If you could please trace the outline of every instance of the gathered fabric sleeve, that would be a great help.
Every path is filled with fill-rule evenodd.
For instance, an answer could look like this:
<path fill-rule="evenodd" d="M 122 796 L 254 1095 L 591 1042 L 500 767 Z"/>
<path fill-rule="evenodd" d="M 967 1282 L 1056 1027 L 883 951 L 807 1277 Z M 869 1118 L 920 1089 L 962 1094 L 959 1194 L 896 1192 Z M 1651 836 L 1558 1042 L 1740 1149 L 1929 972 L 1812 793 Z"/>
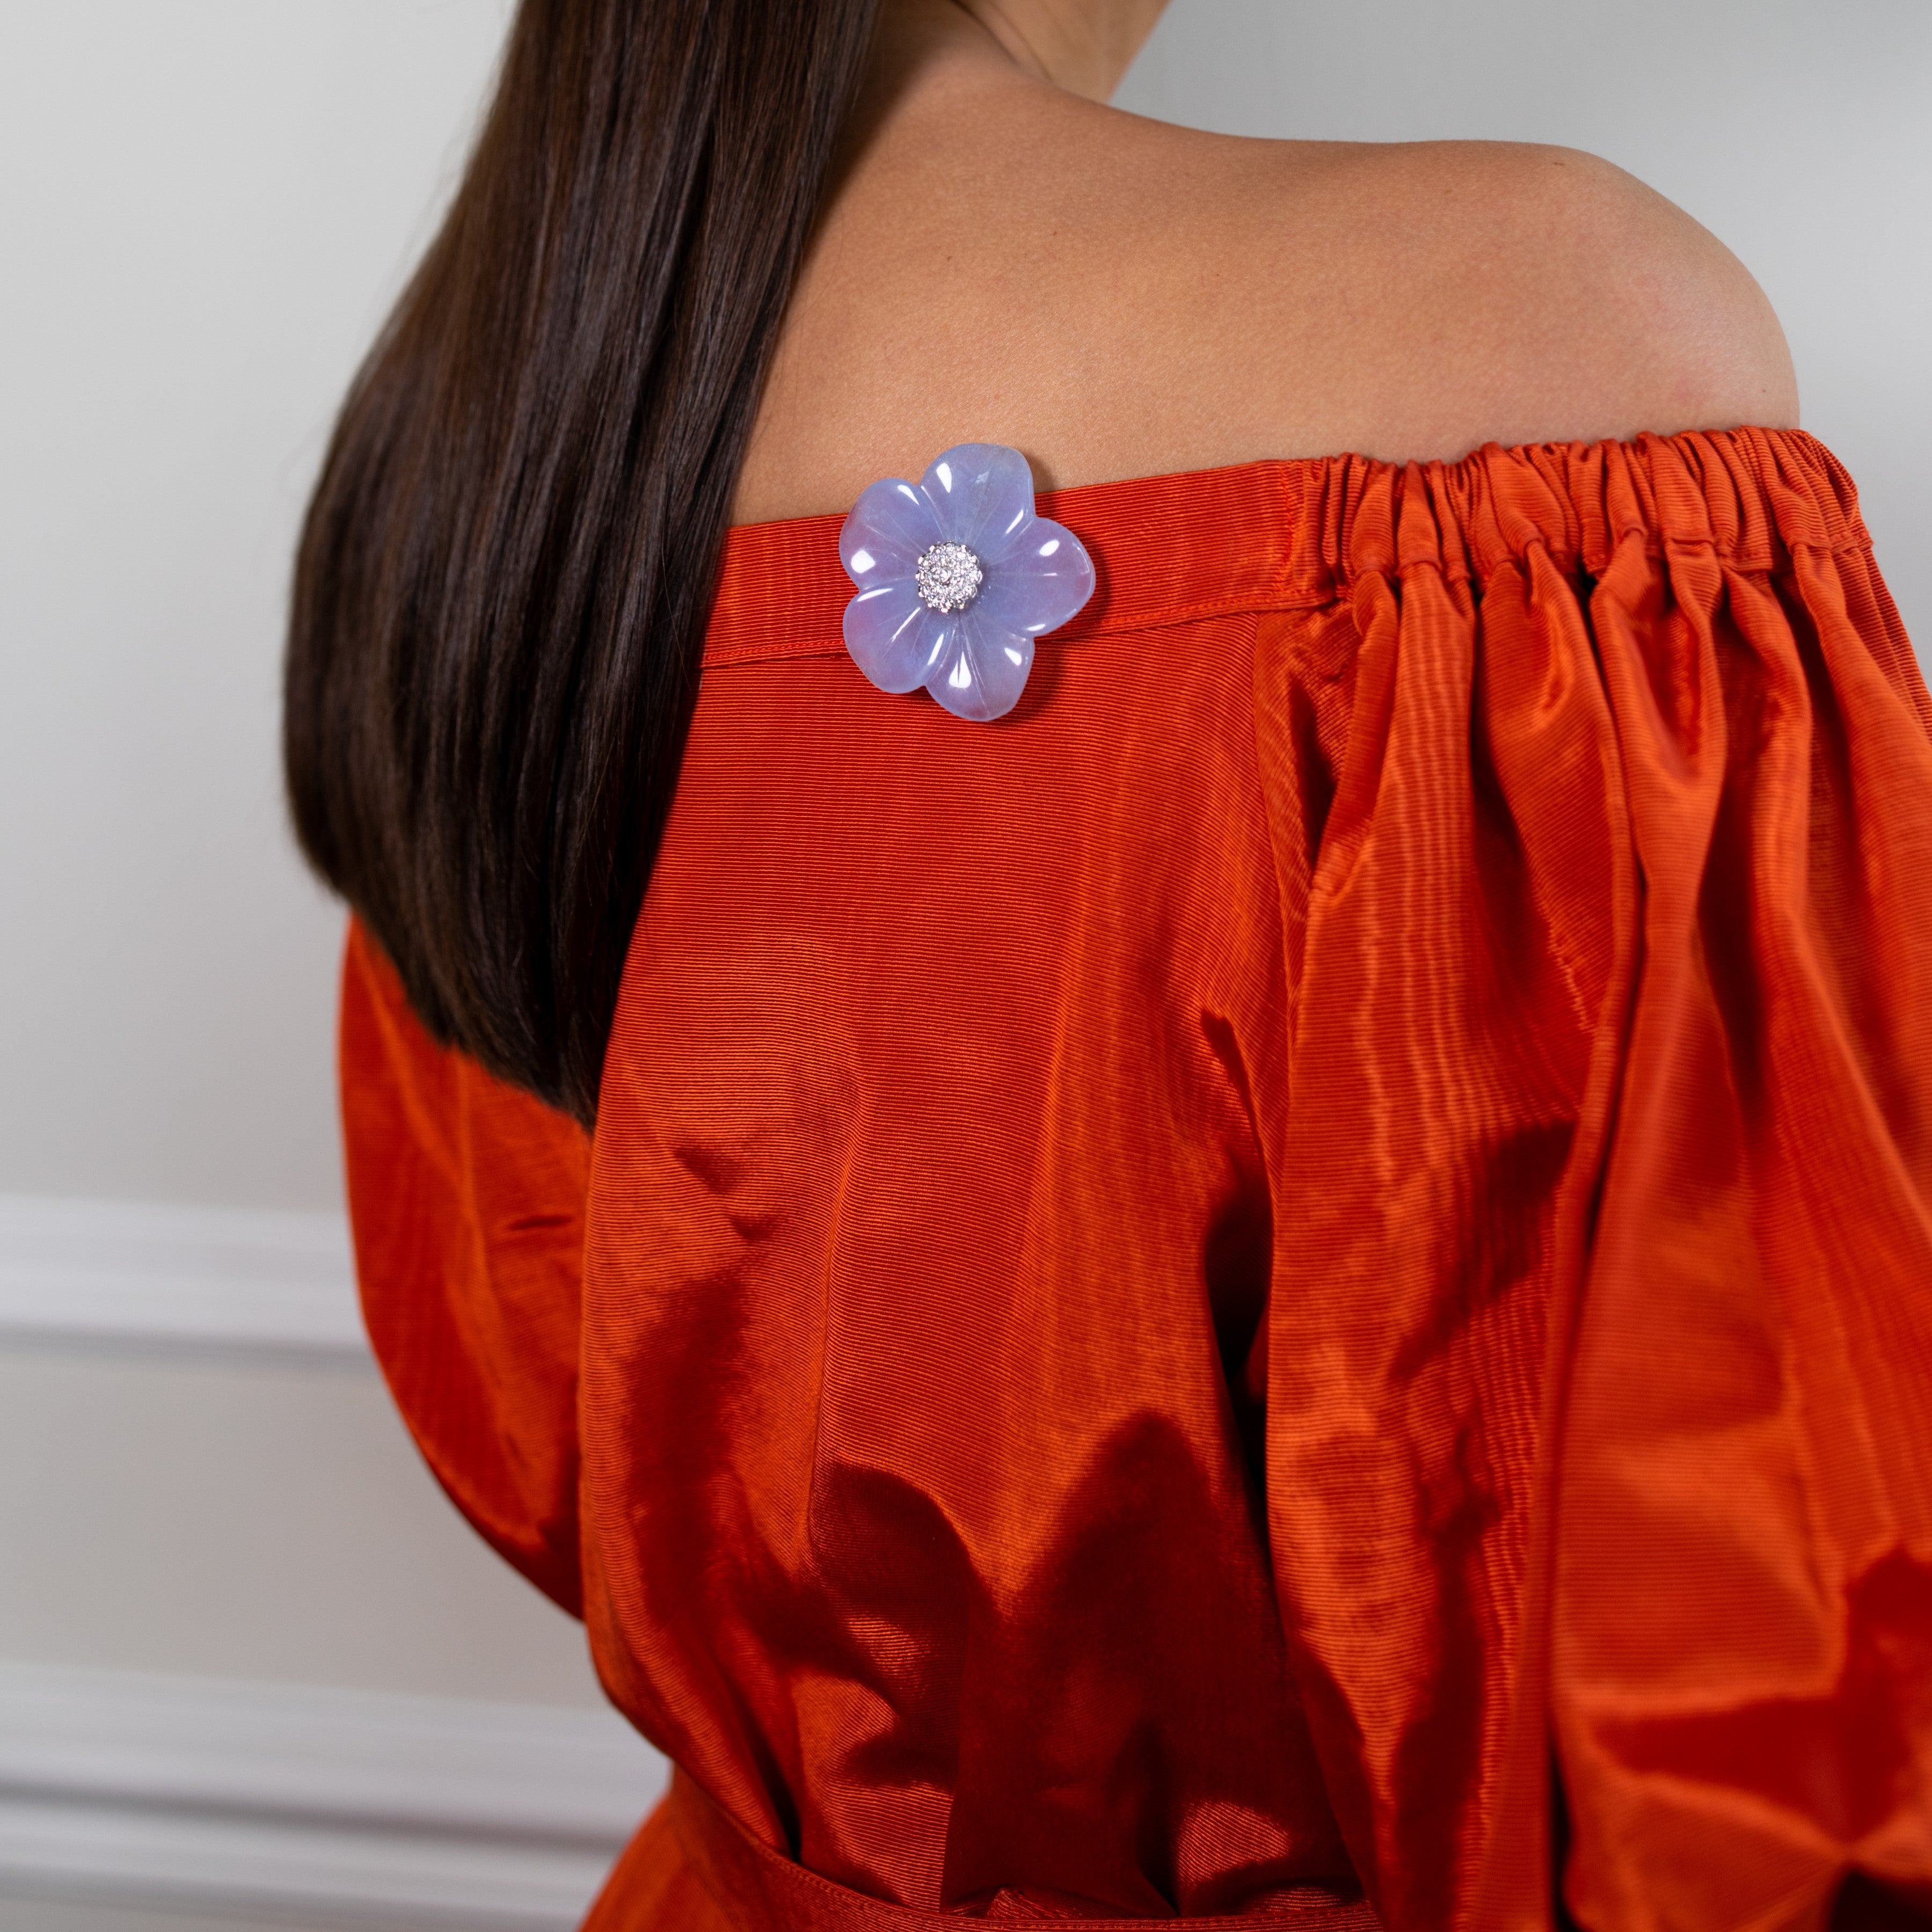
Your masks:
<path fill-rule="evenodd" d="M 352 922 L 344 961 L 339 1052 L 349 1204 L 364 1312 L 374 1351 L 404 1418 L 434 1473 L 473 1526 L 529 1580 L 572 1613 L 581 1615 L 577 1410 L 581 1260 L 590 1148 L 576 1124 L 432 1041 L 410 1009 L 397 976 L 358 922 Z"/>
<path fill-rule="evenodd" d="M 1257 718 L 1288 946 L 1290 1083 L 1267 1125 L 1276 1241 L 1266 1345 L 1268 1520 L 1282 1618 L 1336 1812 L 1370 1897 L 1390 1932 L 1577 1925 L 1588 1932 L 1734 1932 L 1932 1924 L 1932 709 L 1838 464 L 1808 436 L 1754 430 L 1480 454 L 1457 466 L 1339 468 L 1317 506 L 1335 581 L 1330 606 L 1264 619 L 1257 644 Z"/>

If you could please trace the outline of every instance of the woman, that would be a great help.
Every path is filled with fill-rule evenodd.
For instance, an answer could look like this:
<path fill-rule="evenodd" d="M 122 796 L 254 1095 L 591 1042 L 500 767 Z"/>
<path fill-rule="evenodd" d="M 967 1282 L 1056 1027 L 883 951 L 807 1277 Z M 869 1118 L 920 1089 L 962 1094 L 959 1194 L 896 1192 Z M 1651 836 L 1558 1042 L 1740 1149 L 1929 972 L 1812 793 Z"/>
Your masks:
<path fill-rule="evenodd" d="M 304 538 L 289 661 L 287 761 L 304 849 L 354 907 L 342 1024 L 350 1198 L 370 1332 L 428 1460 L 484 1535 L 587 1624 L 609 1694 L 679 1768 L 592 1912 L 597 1928 L 909 1928 L 964 1915 L 1424 1928 L 1893 1927 L 1932 1919 L 1932 711 L 1838 464 L 1803 434 L 1779 327 L 1747 274 L 1695 224 L 1610 166 L 1564 150 L 1234 142 L 1150 124 L 1104 107 L 1158 0 L 524 0 L 489 120 L 448 220 L 348 400 Z M 943 523 L 962 464 L 1060 575 L 982 663 L 960 641 L 994 604 L 1007 556 Z M 867 626 L 872 535 L 902 502 L 924 518 L 890 591 L 925 658 Z"/>

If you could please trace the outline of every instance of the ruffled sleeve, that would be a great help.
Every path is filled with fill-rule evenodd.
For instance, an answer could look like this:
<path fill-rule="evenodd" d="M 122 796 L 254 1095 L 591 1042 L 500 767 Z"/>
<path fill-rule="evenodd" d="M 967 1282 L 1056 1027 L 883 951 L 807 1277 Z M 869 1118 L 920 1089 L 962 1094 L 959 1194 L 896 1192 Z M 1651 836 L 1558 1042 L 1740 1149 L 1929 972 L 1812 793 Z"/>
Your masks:
<path fill-rule="evenodd" d="M 1565 1907 L 1590 1932 L 1906 1925 L 1932 1914 L 1932 709 L 1838 464 L 1808 436 L 1750 431 L 1481 454 L 1456 466 L 1336 466 L 1315 516 L 1336 584 L 1332 609 L 1263 620 L 1256 700 L 1290 958 L 1292 1079 L 1267 1127 L 1276 1238 L 1267 1363 L 1268 1512 L 1281 1609 L 1334 1801 L 1364 1882 L 1390 1928 L 1546 1928 Z"/>
<path fill-rule="evenodd" d="M 358 1278 L 370 1340 L 399 1408 L 430 1466 L 459 1508 L 498 1552 L 567 1610 L 581 1614 L 577 1399 L 581 1264 L 589 1144 L 574 1123 L 432 1042 L 410 1009 L 395 973 L 357 922 L 352 924 L 344 962 L 340 1048 L 347 1185 Z"/>

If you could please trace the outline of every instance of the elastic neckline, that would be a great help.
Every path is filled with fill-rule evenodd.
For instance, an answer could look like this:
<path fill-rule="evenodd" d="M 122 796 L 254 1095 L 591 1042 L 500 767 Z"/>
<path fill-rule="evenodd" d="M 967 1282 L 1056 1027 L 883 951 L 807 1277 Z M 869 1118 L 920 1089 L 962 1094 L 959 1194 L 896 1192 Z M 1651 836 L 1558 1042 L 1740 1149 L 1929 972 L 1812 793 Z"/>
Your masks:
<path fill-rule="evenodd" d="M 1648 548 L 1714 548 L 1738 568 L 1774 570 L 1794 549 L 1865 547 L 1851 482 L 1828 450 L 1805 432 L 1750 428 L 1588 442 L 1485 446 L 1456 462 L 1398 464 L 1355 455 L 1283 459 L 1091 484 L 1039 494 L 1039 512 L 1071 527 L 1094 559 L 1098 586 L 1086 609 L 1055 636 L 1070 640 L 1248 611 L 1321 607 L 1336 601 L 1356 579 L 1423 566 L 1480 580 L 1508 561 L 1540 549 L 1562 568 L 1599 573 L 1618 541 L 1638 536 Z M 836 552 L 842 512 L 734 526 L 728 532 L 703 659 L 706 668 L 842 651 L 842 613 L 854 593 Z"/>

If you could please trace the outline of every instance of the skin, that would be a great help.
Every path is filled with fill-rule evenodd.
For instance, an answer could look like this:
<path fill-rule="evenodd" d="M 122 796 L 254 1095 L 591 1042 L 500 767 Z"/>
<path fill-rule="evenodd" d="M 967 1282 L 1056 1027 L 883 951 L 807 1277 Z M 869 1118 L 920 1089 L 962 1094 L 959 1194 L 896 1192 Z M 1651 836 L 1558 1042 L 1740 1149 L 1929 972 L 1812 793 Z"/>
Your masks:
<path fill-rule="evenodd" d="M 1502 142 L 1341 143 L 1238 140 L 1150 122 L 1104 104 L 1157 20 L 1162 0 L 886 0 L 859 103 L 779 344 L 734 508 L 740 523 L 842 510 L 878 477 L 914 476 L 950 444 L 987 440 L 1024 450 L 1042 488 L 1349 451 L 1395 460 L 1458 458 L 1478 446 L 1798 422 L 1796 380 L 1776 316 L 1742 265 L 1690 217 L 1612 164 L 1572 149 Z"/>

